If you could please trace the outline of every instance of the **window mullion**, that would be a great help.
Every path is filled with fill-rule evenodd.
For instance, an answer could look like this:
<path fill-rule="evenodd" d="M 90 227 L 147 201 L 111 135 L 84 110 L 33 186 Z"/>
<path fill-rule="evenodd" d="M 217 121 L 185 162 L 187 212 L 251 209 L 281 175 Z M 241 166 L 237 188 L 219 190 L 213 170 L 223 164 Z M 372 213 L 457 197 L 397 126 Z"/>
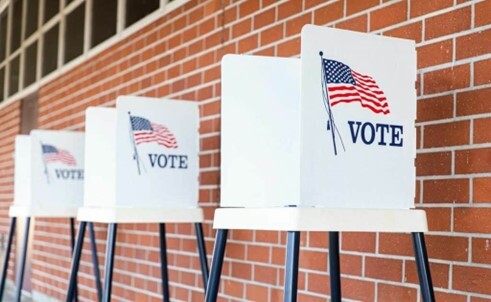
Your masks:
<path fill-rule="evenodd" d="M 92 14 L 93 8 L 92 10 L 93 4 L 93 0 L 86 0 L 85 15 L 84 37 L 84 47 L 83 54 L 87 53 L 90 49 L 91 45 L 91 41 L 92 27 L 92 21 L 91 23 Z"/>
<path fill-rule="evenodd" d="M 125 23 L 126 5 L 126 0 L 118 0 L 118 4 L 117 23 L 117 34 L 121 33 L 124 29 L 125 27 Z"/>

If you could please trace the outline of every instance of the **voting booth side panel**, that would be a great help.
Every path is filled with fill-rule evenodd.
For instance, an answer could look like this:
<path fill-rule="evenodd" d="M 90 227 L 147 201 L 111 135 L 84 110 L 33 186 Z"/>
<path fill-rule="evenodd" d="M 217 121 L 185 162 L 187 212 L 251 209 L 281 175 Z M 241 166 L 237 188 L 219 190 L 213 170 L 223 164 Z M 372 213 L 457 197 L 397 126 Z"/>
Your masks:
<path fill-rule="evenodd" d="M 31 140 L 30 136 L 26 135 L 17 135 L 15 139 L 14 164 L 14 169 L 15 173 L 14 178 L 14 205 L 19 206 L 29 206 L 31 202 L 31 181 L 30 183 L 31 175 Z"/>
<path fill-rule="evenodd" d="M 300 63 L 298 59 L 237 55 L 226 55 L 222 61 L 222 92 L 221 115 L 222 119 L 221 148 L 221 207 L 278 207 L 299 204 L 299 188 L 300 172 L 299 168 L 300 108 Z"/>
<path fill-rule="evenodd" d="M 307 25 L 303 28 L 301 39 L 302 81 L 301 136 L 301 193 L 302 205 L 340 208 L 391 208 L 406 209 L 414 207 L 415 181 L 415 169 L 414 165 L 416 145 L 415 125 L 416 111 L 416 55 L 414 41 Z"/>
<path fill-rule="evenodd" d="M 128 96 L 117 98 L 117 133 L 116 140 L 117 148 L 116 157 L 117 189 L 116 194 L 118 205 L 128 207 L 151 208 L 198 208 L 199 182 L 199 111 L 197 102 L 188 101 L 166 100 Z"/>
<path fill-rule="evenodd" d="M 114 207 L 116 203 L 116 108 L 90 107 L 86 111 L 86 123 L 85 127 L 86 131 L 85 156 L 85 174 L 84 197 L 84 207 Z"/>
<path fill-rule="evenodd" d="M 80 132 L 62 131 L 34 130 L 31 133 L 31 141 L 32 175 L 31 179 L 32 191 L 32 202 L 35 206 L 45 210 L 54 209 L 59 211 L 61 209 L 72 209 L 68 212 L 73 213 L 73 209 L 79 207 L 83 204 L 84 162 L 84 133 Z"/>

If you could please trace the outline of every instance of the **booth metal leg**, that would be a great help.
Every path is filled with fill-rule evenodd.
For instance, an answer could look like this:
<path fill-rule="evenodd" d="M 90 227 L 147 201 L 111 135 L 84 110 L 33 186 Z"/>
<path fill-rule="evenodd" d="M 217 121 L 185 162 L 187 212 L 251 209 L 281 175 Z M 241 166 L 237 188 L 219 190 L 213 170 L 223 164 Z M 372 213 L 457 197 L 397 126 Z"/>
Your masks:
<path fill-rule="evenodd" d="M 101 281 L 99 265 L 97 253 L 96 237 L 95 235 L 94 226 L 93 222 L 88 222 L 90 239 L 90 244 L 92 256 L 92 260 L 95 280 L 97 293 L 97 301 L 101 301 L 102 299 L 102 285 Z"/>
<path fill-rule="evenodd" d="M 87 222 L 81 221 L 79 224 L 79 228 L 77 238 L 73 250 L 72 261 L 70 275 L 66 301 L 71 302 L 77 294 L 77 287 L 76 289 L 77 281 L 77 277 L 82 251 L 86 226 Z"/>
<path fill-rule="evenodd" d="M 211 270 L 207 286 L 205 300 L 207 302 L 215 302 L 217 299 L 220 281 L 221 274 L 225 252 L 228 230 L 226 229 L 219 229 L 217 231 L 215 244 L 211 266 Z"/>
<path fill-rule="evenodd" d="M 162 289 L 163 301 L 166 302 L 170 302 L 169 284 L 168 273 L 167 252 L 166 241 L 166 237 L 165 224 L 163 223 L 159 223 L 159 231 L 160 251 L 161 267 Z"/>
<path fill-rule="evenodd" d="M 421 293 L 424 302 L 434 302 L 435 300 L 430 270 L 426 249 L 424 235 L 422 232 L 417 232 L 413 233 L 412 232 L 414 251 L 415 249 L 415 257 L 418 270 L 418 275 L 420 283 Z"/>
<path fill-rule="evenodd" d="M 287 235 L 287 248 L 286 246 L 287 259 L 286 260 L 285 279 L 284 302 L 296 302 L 297 300 L 298 273 L 299 263 L 300 231 L 289 231 Z"/>
<path fill-rule="evenodd" d="M 203 286 L 206 294 L 206 286 L 208 282 L 209 270 L 208 266 L 206 249 L 203 232 L 202 224 L 200 223 L 195 223 L 195 228 L 197 239 L 197 244 L 199 252 L 200 261 L 202 274 Z"/>
<path fill-rule="evenodd" d="M 109 226 L 107 243 L 106 256 L 105 274 L 104 283 L 103 302 L 109 302 L 111 297 L 112 283 L 114 260 L 115 248 L 117 232 L 117 223 L 110 223 Z"/>
<path fill-rule="evenodd" d="M 72 255 L 73 255 L 75 244 L 75 222 L 74 218 L 70 218 L 70 227 L 71 243 Z M 76 302 L 78 302 L 78 291 L 77 278 L 75 278 L 75 294 L 72 300 Z"/>
<path fill-rule="evenodd" d="M 13 239 L 15 233 L 16 223 L 16 217 L 11 217 L 10 229 L 9 232 L 7 244 L 4 257 L 4 262 L 2 270 L 2 274 L 0 284 L 0 301 L 2 300 L 4 292 L 5 284 L 7 277 L 8 271 L 8 267 L 10 256 Z"/>
<path fill-rule="evenodd" d="M 16 290 L 15 301 L 20 302 L 22 293 L 23 281 L 24 276 L 26 259 L 28 246 L 29 233 L 31 217 L 27 217 L 26 220 L 25 231 L 23 241 L 22 251 L 21 254 L 20 265 L 17 272 L 16 285 Z"/>
<path fill-rule="evenodd" d="M 331 302 L 341 302 L 341 288 L 340 267 L 339 244 L 339 232 L 329 232 L 329 264 L 330 276 L 331 298 Z"/>

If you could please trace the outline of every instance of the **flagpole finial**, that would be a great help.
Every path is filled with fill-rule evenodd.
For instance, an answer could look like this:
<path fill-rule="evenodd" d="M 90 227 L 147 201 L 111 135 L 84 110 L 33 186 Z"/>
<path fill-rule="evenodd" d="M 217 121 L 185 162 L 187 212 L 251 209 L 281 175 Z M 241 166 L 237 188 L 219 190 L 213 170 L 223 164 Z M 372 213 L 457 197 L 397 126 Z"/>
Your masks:
<path fill-rule="evenodd" d="M 320 51 L 319 54 L 322 58 L 323 55 L 323 51 Z"/>
<path fill-rule="evenodd" d="M 128 115 L 131 115 L 131 113 L 132 112 L 128 111 Z"/>

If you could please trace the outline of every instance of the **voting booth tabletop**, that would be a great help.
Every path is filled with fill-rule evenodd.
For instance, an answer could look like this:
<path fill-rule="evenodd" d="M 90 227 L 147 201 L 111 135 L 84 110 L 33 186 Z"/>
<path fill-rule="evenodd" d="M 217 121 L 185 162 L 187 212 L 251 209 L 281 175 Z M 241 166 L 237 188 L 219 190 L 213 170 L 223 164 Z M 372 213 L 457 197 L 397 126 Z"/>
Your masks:
<path fill-rule="evenodd" d="M 111 301 L 112 282 L 118 223 L 158 223 L 159 227 L 159 238 L 163 302 L 170 302 L 170 296 L 167 257 L 166 233 L 165 226 L 166 223 L 193 223 L 195 228 L 197 243 L 201 266 L 203 286 L 205 290 L 208 282 L 209 271 L 206 253 L 202 224 L 204 217 L 202 208 L 155 208 L 103 207 L 99 208 L 83 207 L 78 211 L 79 228 L 73 255 L 66 301 L 71 302 L 76 296 L 76 281 L 81 257 L 85 231 L 87 223 L 91 224 L 94 222 L 109 224 L 107 239 L 106 256 L 104 283 L 104 287 L 98 301 L 103 301 L 107 302 Z"/>
<path fill-rule="evenodd" d="M 210 275 L 205 298 L 205 302 L 215 302 L 217 298 L 222 267 L 225 253 L 228 230 L 262 230 L 287 231 L 287 239 L 285 273 L 284 298 L 285 302 L 297 301 L 297 284 L 299 263 L 300 231 L 322 231 L 329 232 L 329 260 L 331 295 L 332 301 L 341 301 L 341 289 L 339 243 L 339 232 L 345 231 L 354 232 L 389 232 L 398 233 L 405 232 L 412 233 L 415 256 L 423 299 L 425 302 L 434 301 L 434 295 L 424 238 L 424 234 L 428 229 L 425 210 L 377 209 L 336 209 L 285 207 L 287 208 L 221 208 L 216 210 L 213 226 L 217 231 Z"/>

